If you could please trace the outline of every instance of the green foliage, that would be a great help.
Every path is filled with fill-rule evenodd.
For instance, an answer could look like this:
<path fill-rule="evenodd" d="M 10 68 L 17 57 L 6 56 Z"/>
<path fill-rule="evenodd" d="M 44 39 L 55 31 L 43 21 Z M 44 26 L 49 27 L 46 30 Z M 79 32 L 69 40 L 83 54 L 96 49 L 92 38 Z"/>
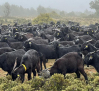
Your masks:
<path fill-rule="evenodd" d="M 51 22 L 51 21 L 55 22 L 54 21 L 49 15 L 50 14 L 45 13 L 47 14 L 40 14 L 37 18 L 33 19 L 33 24 L 42 24 L 47 23 L 47 24 Z"/>
<path fill-rule="evenodd" d="M 53 12 L 49 13 L 50 17 L 57 19 L 61 18 L 60 14 L 59 16 L 55 11 L 51 11 Z"/>
<path fill-rule="evenodd" d="M 38 77 L 34 78 L 31 82 L 31 87 L 37 89 L 38 89 L 44 85 L 45 81 L 45 79 L 43 78 Z"/>
<path fill-rule="evenodd" d="M 80 78 L 75 78 L 76 76 L 76 74 L 74 73 L 70 74 L 68 74 L 66 75 L 66 79 L 64 79 L 64 75 L 60 74 L 55 74 L 51 76 L 51 77 L 47 79 L 40 77 L 38 77 L 38 76 L 33 79 L 32 79 L 28 81 L 23 82 L 25 83 L 20 83 L 16 80 L 17 81 L 12 81 L 12 80 L 11 76 L 8 75 L 5 79 L 4 77 L 0 78 L 0 91 L 99 91 L 99 78 L 98 73 L 93 74 L 91 73 L 87 73 L 88 79 L 88 84 L 86 84 L 84 77 L 83 78 L 82 74 Z"/>
<path fill-rule="evenodd" d="M 60 74 L 56 74 L 52 75 L 53 76 L 49 79 L 51 80 L 46 81 L 43 87 L 45 91 L 46 90 L 47 91 L 51 90 L 58 91 L 56 90 L 61 90 L 63 88 L 61 87 L 65 85 L 64 75 Z"/>

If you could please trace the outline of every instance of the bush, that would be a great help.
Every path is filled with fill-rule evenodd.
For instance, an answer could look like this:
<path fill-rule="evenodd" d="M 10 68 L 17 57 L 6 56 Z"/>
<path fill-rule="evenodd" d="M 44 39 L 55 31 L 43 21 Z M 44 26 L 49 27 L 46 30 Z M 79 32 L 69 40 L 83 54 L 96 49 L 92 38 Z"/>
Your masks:
<path fill-rule="evenodd" d="M 32 79 L 31 83 L 31 87 L 37 89 L 38 89 L 44 85 L 45 81 L 45 79 L 43 78 L 37 77 L 33 79 Z"/>
<path fill-rule="evenodd" d="M 55 22 L 54 21 L 49 15 L 50 14 L 40 14 L 37 18 L 33 19 L 33 22 L 31 23 L 36 24 L 42 24 L 47 23 L 48 25 L 51 21 Z"/>
<path fill-rule="evenodd" d="M 46 81 L 43 87 L 45 91 L 46 89 L 46 91 L 49 90 L 56 90 L 54 91 L 61 90 L 62 89 L 62 85 L 63 87 L 65 83 L 64 76 L 65 75 L 59 74 L 56 74 L 52 75 L 53 76 L 49 79 L 51 80 Z"/>

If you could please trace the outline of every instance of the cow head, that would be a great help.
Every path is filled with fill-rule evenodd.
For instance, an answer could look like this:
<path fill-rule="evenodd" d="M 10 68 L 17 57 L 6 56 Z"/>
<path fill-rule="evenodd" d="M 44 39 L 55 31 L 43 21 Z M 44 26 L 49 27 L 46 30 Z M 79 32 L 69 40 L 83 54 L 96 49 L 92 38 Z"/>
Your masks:
<path fill-rule="evenodd" d="M 84 55 L 87 55 L 89 53 L 87 52 L 92 52 L 97 50 L 97 48 L 91 44 L 86 42 L 83 44 L 82 43 L 81 50 Z"/>
<path fill-rule="evenodd" d="M 88 65 L 86 66 L 89 67 L 89 65 L 92 65 L 94 61 L 94 56 L 95 58 L 96 54 L 95 52 L 91 52 L 87 54 L 84 59 L 84 63 Z"/>
<path fill-rule="evenodd" d="M 18 33 L 17 31 L 14 35 L 14 39 L 18 39 L 20 35 L 19 31 Z"/>
<path fill-rule="evenodd" d="M 58 73 L 58 69 L 56 67 L 52 66 L 50 70 L 50 75 L 53 75 L 54 73 Z"/>
<path fill-rule="evenodd" d="M 17 79 L 15 78 L 18 78 L 18 76 L 23 83 L 24 80 L 24 74 L 27 69 L 25 65 L 23 64 L 18 67 L 16 67 L 17 63 L 17 59 L 16 57 L 15 62 L 13 69 L 11 73 L 13 81 Z"/>
<path fill-rule="evenodd" d="M 32 42 L 28 40 L 24 42 L 24 48 L 26 49 L 31 48 Z"/>
<path fill-rule="evenodd" d="M 8 37 L 10 36 L 3 36 L 2 38 L 1 36 L 1 41 L 4 42 L 8 42 Z"/>
<path fill-rule="evenodd" d="M 16 69 L 17 63 L 17 59 L 16 57 L 13 69 L 11 73 L 13 81 L 18 77 L 20 76 L 20 75 L 16 73 L 17 67 Z"/>

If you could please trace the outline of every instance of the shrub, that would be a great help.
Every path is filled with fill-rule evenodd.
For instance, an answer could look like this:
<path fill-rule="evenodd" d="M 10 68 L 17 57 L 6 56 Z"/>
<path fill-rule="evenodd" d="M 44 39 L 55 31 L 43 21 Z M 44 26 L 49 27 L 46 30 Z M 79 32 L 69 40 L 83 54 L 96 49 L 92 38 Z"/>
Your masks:
<path fill-rule="evenodd" d="M 62 89 L 62 85 L 63 87 L 65 83 L 64 75 L 60 74 L 56 74 L 52 75 L 53 76 L 49 79 L 51 80 L 46 81 L 43 87 L 45 91 L 46 89 L 46 91 L 49 90 L 55 90 L 53 91 L 61 90 Z"/>
<path fill-rule="evenodd" d="M 44 85 L 45 81 L 45 79 L 43 78 L 37 77 L 33 79 L 32 79 L 31 83 L 31 87 L 37 89 L 38 89 Z"/>
<path fill-rule="evenodd" d="M 39 16 L 34 19 L 33 20 L 33 24 L 42 24 L 47 23 L 48 25 L 51 21 L 55 22 L 54 21 L 49 15 L 50 14 L 40 14 Z"/>

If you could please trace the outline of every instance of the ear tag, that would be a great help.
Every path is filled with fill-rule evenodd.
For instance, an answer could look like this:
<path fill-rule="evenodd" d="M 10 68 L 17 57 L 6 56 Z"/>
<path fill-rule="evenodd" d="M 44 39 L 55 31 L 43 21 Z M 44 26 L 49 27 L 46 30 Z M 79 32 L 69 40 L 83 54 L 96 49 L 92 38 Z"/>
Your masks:
<path fill-rule="evenodd" d="M 16 38 L 16 35 L 15 36 Z"/>
<path fill-rule="evenodd" d="M 78 31 L 78 28 L 77 29 Z"/>
<path fill-rule="evenodd" d="M 19 77 L 21 75 L 18 74 L 17 76 Z"/>
<path fill-rule="evenodd" d="M 60 33 L 57 33 L 57 37 L 59 34 Z"/>
<path fill-rule="evenodd" d="M 69 39 L 69 34 L 68 37 Z"/>
<path fill-rule="evenodd" d="M 88 48 L 87 44 L 86 47 L 87 48 Z"/>
<path fill-rule="evenodd" d="M 17 29 L 16 28 L 16 30 L 17 30 Z"/>
<path fill-rule="evenodd" d="M 93 33 L 93 30 L 92 31 Z"/>
<path fill-rule="evenodd" d="M 6 37 L 5 40 L 7 39 Z"/>
<path fill-rule="evenodd" d="M 88 35 L 88 32 L 87 33 Z"/>
<path fill-rule="evenodd" d="M 60 44 L 59 45 L 60 47 Z"/>
<path fill-rule="evenodd" d="M 31 45 L 31 42 L 28 43 Z"/>

